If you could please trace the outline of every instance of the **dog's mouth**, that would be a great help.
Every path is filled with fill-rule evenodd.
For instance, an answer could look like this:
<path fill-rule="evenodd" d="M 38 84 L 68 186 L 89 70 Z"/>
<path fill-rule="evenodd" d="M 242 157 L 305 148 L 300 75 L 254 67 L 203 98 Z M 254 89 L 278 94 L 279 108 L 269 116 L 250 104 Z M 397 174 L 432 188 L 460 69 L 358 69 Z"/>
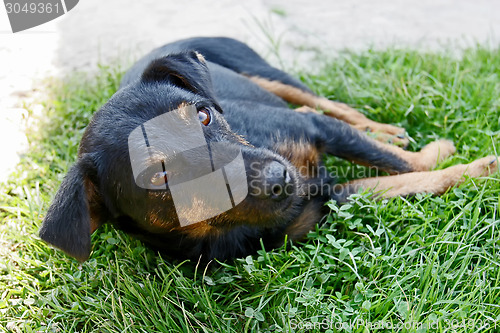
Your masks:
<path fill-rule="evenodd" d="M 252 150 L 243 150 L 247 177 L 248 194 L 244 200 L 234 207 L 210 222 L 211 226 L 216 224 L 220 226 L 231 225 L 249 225 L 267 227 L 271 227 L 285 223 L 296 217 L 300 212 L 299 208 L 303 200 L 303 181 L 297 170 L 287 161 L 280 156 L 267 151 Z"/>

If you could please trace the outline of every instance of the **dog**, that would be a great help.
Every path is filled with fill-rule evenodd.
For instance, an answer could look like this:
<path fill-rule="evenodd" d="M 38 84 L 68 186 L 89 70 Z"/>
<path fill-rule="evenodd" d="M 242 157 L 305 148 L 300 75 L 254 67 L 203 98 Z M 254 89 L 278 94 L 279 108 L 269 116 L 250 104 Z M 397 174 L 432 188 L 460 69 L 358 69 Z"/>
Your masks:
<path fill-rule="evenodd" d="M 375 122 L 344 104 L 318 96 L 297 79 L 271 66 L 246 45 L 232 38 L 192 38 L 171 43 L 154 50 L 140 60 L 124 75 L 119 89 L 101 109 L 95 113 L 81 140 L 77 160 L 66 175 L 45 216 L 39 234 L 42 239 L 80 261 L 88 260 L 91 252 L 91 234 L 104 223 L 110 223 L 175 259 L 191 259 L 197 261 L 226 260 L 255 253 L 263 244 L 266 249 L 282 246 L 286 240 L 293 241 L 302 239 L 327 212 L 324 204 L 333 199 L 339 204 L 349 201 L 349 195 L 370 190 L 378 198 L 413 195 L 424 192 L 439 195 L 465 180 L 464 176 L 477 177 L 489 175 L 497 169 L 497 157 L 488 156 L 468 164 L 455 165 L 442 170 L 429 171 L 455 151 L 453 143 L 444 139 L 432 142 L 416 153 L 401 148 L 409 143 L 405 129 Z M 204 152 L 213 153 L 214 144 L 220 144 L 232 154 L 225 165 L 210 169 L 213 175 L 239 156 L 244 178 L 230 182 L 226 171 L 223 186 L 231 193 L 241 192 L 224 211 L 207 213 L 216 194 L 200 197 L 184 198 L 189 209 L 175 208 L 174 197 L 183 195 L 183 189 L 174 193 L 171 175 L 165 169 L 166 154 L 146 155 L 144 168 L 154 167 L 152 172 L 139 183 L 130 141 L 140 150 L 145 148 L 146 137 L 145 128 L 153 127 L 181 145 L 192 139 L 190 130 L 184 131 L 166 124 L 162 117 L 173 114 L 174 109 L 196 118 L 196 124 L 190 123 Z M 386 172 L 386 176 L 359 179 L 338 185 L 335 175 L 324 172 L 322 158 L 326 153 Z M 183 159 L 180 175 L 201 163 L 196 152 Z M 191 191 L 196 191 L 201 178 L 191 177 Z M 181 219 L 196 215 L 199 221 L 182 224 Z"/>

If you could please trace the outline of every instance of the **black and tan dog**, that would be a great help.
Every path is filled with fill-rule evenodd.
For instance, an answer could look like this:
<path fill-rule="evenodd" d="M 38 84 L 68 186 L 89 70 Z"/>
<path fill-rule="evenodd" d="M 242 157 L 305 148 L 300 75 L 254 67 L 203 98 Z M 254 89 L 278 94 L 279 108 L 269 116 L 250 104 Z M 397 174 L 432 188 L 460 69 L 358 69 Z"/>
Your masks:
<path fill-rule="evenodd" d="M 387 142 L 406 144 L 405 130 L 393 126 L 374 122 L 347 106 L 318 96 L 297 80 L 268 64 L 246 45 L 228 38 L 194 38 L 173 43 L 155 50 L 136 63 L 125 76 L 119 90 L 94 116 L 82 139 L 77 161 L 63 181 L 45 218 L 40 233 L 41 238 L 81 261 L 87 260 L 91 251 L 91 234 L 104 223 L 108 222 L 174 257 L 208 260 L 215 258 L 221 260 L 251 254 L 259 248 L 261 239 L 267 249 L 282 245 L 286 235 L 291 241 L 301 239 L 324 216 L 324 203 L 332 198 L 340 203 L 346 201 L 350 194 L 363 190 L 372 190 L 382 197 L 406 196 L 421 192 L 441 194 L 464 179 L 464 174 L 474 177 L 485 176 L 497 169 L 495 156 L 486 157 L 465 165 L 458 165 L 437 171 L 428 171 L 455 151 L 453 144 L 445 140 L 433 142 L 418 152 L 409 152 Z M 241 150 L 246 170 L 249 192 L 245 199 L 233 208 L 205 221 L 185 226 L 180 225 L 168 186 L 162 191 L 140 188 L 134 180 L 127 142 L 132 131 L 145 122 L 184 105 L 195 105 L 206 139 L 209 143 L 222 142 Z M 331 174 L 320 172 L 323 154 L 331 154 L 359 164 L 375 167 L 392 175 L 382 177 L 360 179 L 337 185 Z M 376 134 L 377 140 L 367 137 L 364 130 Z M 289 108 L 288 103 L 300 106 L 294 110 Z"/>

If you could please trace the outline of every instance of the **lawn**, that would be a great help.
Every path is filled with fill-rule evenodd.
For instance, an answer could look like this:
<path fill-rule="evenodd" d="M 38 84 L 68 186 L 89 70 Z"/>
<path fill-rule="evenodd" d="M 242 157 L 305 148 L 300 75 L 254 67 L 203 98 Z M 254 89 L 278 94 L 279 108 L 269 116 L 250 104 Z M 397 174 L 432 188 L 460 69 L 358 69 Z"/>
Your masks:
<path fill-rule="evenodd" d="M 422 194 L 412 198 L 375 201 L 367 194 L 353 195 L 351 203 L 339 208 L 330 202 L 331 211 L 306 238 L 289 249 L 263 249 L 256 254 L 206 269 L 193 262 L 177 262 L 164 258 L 128 235 L 105 226 L 92 235 L 93 251 L 90 260 L 81 264 L 42 242 L 36 234 L 41 221 L 64 175 L 75 159 L 80 138 L 93 113 L 116 91 L 122 72 L 119 68 L 101 67 L 97 75 L 75 74 L 62 81 L 48 81 L 44 115 L 37 130 L 29 131 L 31 148 L 7 183 L 0 186 L 0 329 L 15 332 L 288 332 L 366 332 L 376 330 L 391 332 L 455 331 L 459 332 L 500 330 L 500 219 L 499 215 L 500 185 L 498 173 L 488 178 L 469 180 L 440 197 Z M 412 140 L 409 149 L 415 150 L 440 137 L 455 141 L 458 153 L 441 164 L 438 169 L 500 152 L 500 50 L 477 46 L 458 56 L 445 53 L 431 54 L 408 50 L 367 51 L 360 53 L 344 53 L 326 63 L 319 75 L 299 74 L 303 81 L 321 95 L 350 104 L 376 120 L 406 127 Z M 348 178 L 360 171 L 360 167 L 341 162 Z M 340 161 L 334 158 L 324 157 L 328 166 Z"/>

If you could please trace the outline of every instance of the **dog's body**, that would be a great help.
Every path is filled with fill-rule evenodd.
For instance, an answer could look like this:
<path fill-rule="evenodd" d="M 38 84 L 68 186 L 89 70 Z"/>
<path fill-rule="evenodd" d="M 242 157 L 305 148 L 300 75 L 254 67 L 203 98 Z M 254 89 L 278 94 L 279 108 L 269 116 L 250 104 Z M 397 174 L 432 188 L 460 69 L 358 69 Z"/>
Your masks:
<path fill-rule="evenodd" d="M 174 257 L 208 260 L 215 258 L 222 260 L 254 253 L 263 243 L 266 248 L 280 247 L 287 236 L 290 241 L 300 239 L 321 219 L 325 202 L 332 199 L 342 203 L 351 194 L 363 189 L 382 191 L 381 196 L 387 197 L 425 192 L 440 194 L 459 182 L 466 171 L 472 176 L 486 175 L 497 167 L 492 157 L 434 172 L 426 171 L 455 151 L 449 141 L 436 141 L 415 154 L 383 142 L 391 141 L 405 144 L 404 130 L 388 125 L 376 123 L 344 105 L 317 96 L 301 83 L 287 74 L 272 67 L 244 44 L 228 38 L 194 38 L 170 44 L 155 50 L 135 64 L 124 77 L 119 91 L 95 114 L 82 139 L 77 163 L 69 172 L 48 211 L 40 233 L 41 238 L 80 260 L 86 260 L 90 253 L 90 234 L 102 224 L 108 221 Z M 235 207 L 210 219 L 187 226 L 180 226 L 169 190 L 154 191 L 138 187 L 134 180 L 127 143 L 130 133 L 147 121 L 187 104 L 196 106 L 207 143 L 221 142 L 241 150 L 246 169 L 249 195 Z M 395 176 L 362 179 L 344 184 L 336 184 L 333 175 L 321 171 L 322 157 L 325 152 L 354 162 L 375 167 Z M 380 142 L 370 138 L 359 130 L 369 130 L 378 136 Z M 287 102 L 306 107 L 295 110 L 290 109 Z M 325 116 L 314 111 L 317 107 L 325 111 Z"/>

